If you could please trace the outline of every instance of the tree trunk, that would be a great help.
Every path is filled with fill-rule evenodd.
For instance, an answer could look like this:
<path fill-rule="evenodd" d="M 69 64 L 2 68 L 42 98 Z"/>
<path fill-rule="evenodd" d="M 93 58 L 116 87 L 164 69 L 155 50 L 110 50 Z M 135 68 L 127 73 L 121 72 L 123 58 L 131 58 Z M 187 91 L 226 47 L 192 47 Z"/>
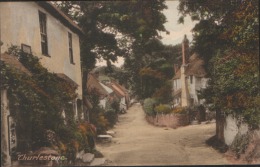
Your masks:
<path fill-rule="evenodd" d="M 218 140 L 224 143 L 224 130 L 225 122 L 225 118 L 223 114 L 220 110 L 217 110 L 216 113 L 216 135 Z"/>

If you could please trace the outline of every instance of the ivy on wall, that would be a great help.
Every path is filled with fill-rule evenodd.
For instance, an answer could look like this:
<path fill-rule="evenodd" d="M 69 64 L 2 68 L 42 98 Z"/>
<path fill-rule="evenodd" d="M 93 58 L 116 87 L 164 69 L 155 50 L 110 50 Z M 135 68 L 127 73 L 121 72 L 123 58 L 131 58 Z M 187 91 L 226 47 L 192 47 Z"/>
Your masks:
<path fill-rule="evenodd" d="M 88 135 L 94 135 L 93 128 L 83 122 L 77 123 L 74 118 L 74 112 L 72 103 L 78 95 L 75 92 L 76 88 L 71 85 L 66 81 L 58 77 L 56 74 L 48 72 L 48 70 L 42 66 L 39 60 L 36 56 L 22 52 L 16 45 L 9 48 L 8 53 L 10 55 L 16 56 L 21 63 L 31 72 L 32 76 L 22 73 L 3 61 L 0 62 L 1 70 L 1 90 L 7 89 L 8 93 L 9 105 L 11 115 L 14 117 L 17 125 L 17 130 L 18 144 L 17 151 L 24 152 L 37 149 L 43 146 L 47 146 L 55 148 L 60 151 L 61 154 L 70 155 L 75 158 L 76 151 L 84 149 L 87 149 L 88 145 L 87 140 L 82 140 Z M 47 132 L 53 132 L 56 139 L 50 140 L 46 134 Z M 62 111 L 65 110 L 66 120 L 62 117 Z"/>

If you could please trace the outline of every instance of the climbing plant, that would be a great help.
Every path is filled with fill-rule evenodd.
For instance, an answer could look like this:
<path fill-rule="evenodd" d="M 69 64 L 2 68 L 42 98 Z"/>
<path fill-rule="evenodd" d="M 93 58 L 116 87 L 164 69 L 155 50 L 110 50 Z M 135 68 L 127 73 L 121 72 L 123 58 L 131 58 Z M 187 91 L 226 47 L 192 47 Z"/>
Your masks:
<path fill-rule="evenodd" d="M 66 155 L 71 154 L 71 150 L 74 150 L 73 155 L 77 149 L 83 149 L 87 147 L 85 141 L 81 140 L 85 135 L 85 133 L 81 133 L 78 123 L 74 120 L 74 111 L 71 103 L 78 96 L 75 92 L 76 88 L 66 81 L 60 78 L 54 73 L 50 73 L 46 68 L 41 65 L 39 58 L 31 54 L 23 53 L 17 46 L 13 46 L 8 49 L 8 54 L 16 57 L 31 74 L 24 73 L 19 71 L 14 67 L 7 64 L 3 61 L 0 62 L 1 70 L 1 90 L 7 89 L 8 93 L 9 106 L 11 114 L 15 119 L 17 126 L 18 146 L 16 151 L 24 152 L 38 149 L 39 147 L 46 146 L 54 147 Z M 56 142 L 51 142 L 46 135 L 47 131 L 53 132 L 56 137 Z M 65 110 L 66 120 L 62 117 L 62 111 Z"/>

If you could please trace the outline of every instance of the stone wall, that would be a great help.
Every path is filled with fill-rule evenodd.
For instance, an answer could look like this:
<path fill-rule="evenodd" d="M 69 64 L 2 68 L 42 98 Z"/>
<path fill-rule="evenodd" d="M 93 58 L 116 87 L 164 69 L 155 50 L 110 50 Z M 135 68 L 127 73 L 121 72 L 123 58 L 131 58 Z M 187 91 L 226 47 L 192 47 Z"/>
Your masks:
<path fill-rule="evenodd" d="M 150 123 L 157 126 L 168 127 L 173 128 L 177 128 L 177 127 L 189 125 L 190 121 L 189 120 L 189 116 L 184 114 L 165 114 L 167 115 L 161 114 L 159 114 L 155 116 L 146 116 L 146 120 Z"/>

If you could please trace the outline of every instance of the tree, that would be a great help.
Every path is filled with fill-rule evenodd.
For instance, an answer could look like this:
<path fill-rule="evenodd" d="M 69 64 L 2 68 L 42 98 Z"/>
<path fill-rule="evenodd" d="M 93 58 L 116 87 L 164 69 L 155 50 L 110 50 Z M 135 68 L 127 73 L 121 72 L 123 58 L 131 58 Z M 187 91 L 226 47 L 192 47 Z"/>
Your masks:
<path fill-rule="evenodd" d="M 135 77 L 134 75 L 138 74 L 140 69 L 145 66 L 141 58 L 145 55 L 143 49 L 144 44 L 151 38 L 159 36 L 158 31 L 166 31 L 163 24 L 166 22 L 166 17 L 162 14 L 162 10 L 166 8 L 164 1 L 152 0 L 152 2 L 139 0 L 137 1 L 115 1 L 111 2 L 105 1 L 63 1 L 55 3 L 58 7 L 72 18 L 82 28 L 86 35 L 81 42 L 81 52 L 83 71 L 83 85 L 85 85 L 87 73 L 94 67 L 95 59 L 101 57 L 107 61 L 107 65 L 111 65 L 111 61 L 116 61 L 118 55 L 126 58 L 126 68 L 129 72 L 128 74 L 133 78 L 132 83 L 140 83 L 140 77 Z"/>
<path fill-rule="evenodd" d="M 194 36 L 194 42 L 193 40 L 194 50 L 197 52 L 205 59 L 208 64 L 208 68 L 211 78 L 208 89 L 204 90 L 202 93 L 209 103 L 215 104 L 214 105 L 218 115 L 221 112 L 234 115 L 238 118 L 243 118 L 243 121 L 247 122 L 252 129 L 259 127 L 259 120 L 260 116 L 259 109 L 259 56 L 259 20 L 258 15 L 259 7 L 257 0 L 249 0 L 245 1 L 241 0 L 221 1 L 204 0 L 200 1 L 184 0 L 180 0 L 179 9 L 182 15 L 179 22 L 184 22 L 183 18 L 187 15 L 190 15 L 193 20 L 197 20 L 200 22 L 193 28 Z M 223 130 L 219 129 L 217 124 L 217 134 Z"/>

